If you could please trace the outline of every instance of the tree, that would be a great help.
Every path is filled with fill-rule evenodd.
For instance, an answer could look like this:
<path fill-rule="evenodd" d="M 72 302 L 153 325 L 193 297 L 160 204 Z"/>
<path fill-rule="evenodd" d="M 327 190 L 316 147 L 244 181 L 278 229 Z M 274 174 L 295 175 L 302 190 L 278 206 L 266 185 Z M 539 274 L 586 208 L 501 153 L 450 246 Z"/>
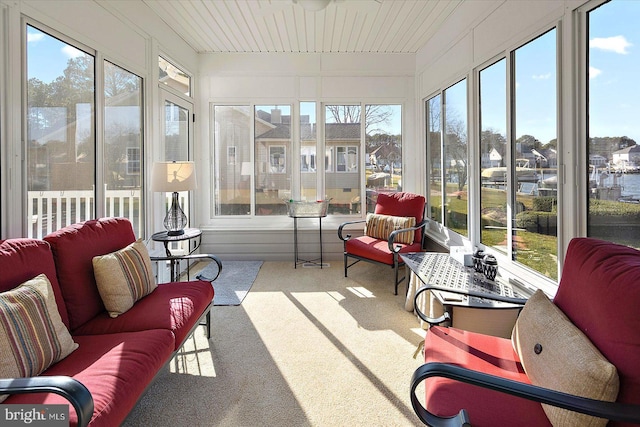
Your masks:
<path fill-rule="evenodd" d="M 444 165 L 448 170 L 450 176 L 453 175 L 457 177 L 458 190 L 462 190 L 466 184 L 468 171 L 468 152 L 467 135 L 466 120 L 461 120 L 456 112 L 449 111 L 446 116 L 445 131 L 445 158 L 449 163 Z"/>
<path fill-rule="evenodd" d="M 375 133 L 386 133 L 384 130 L 377 127 L 380 123 L 389 124 L 393 111 L 385 105 L 365 105 L 365 133 L 368 135 Z M 334 123 L 360 123 L 361 117 L 361 107 L 358 105 L 328 105 L 326 108 Z"/>
<path fill-rule="evenodd" d="M 139 84 L 140 80 L 139 77 L 115 65 L 105 61 L 104 85 L 105 97 L 107 100 L 124 96 L 134 93 L 139 93 Z"/>
<path fill-rule="evenodd" d="M 523 135 L 516 140 L 516 146 L 519 147 L 517 153 L 518 156 L 522 156 L 524 152 L 525 153 L 530 153 L 532 149 L 541 150 L 542 144 L 538 139 L 531 135 Z"/>
<path fill-rule="evenodd" d="M 501 158 L 499 166 L 504 166 L 506 156 L 506 152 L 507 142 L 505 136 L 498 131 L 491 128 L 481 131 L 481 155 L 489 155 L 494 149 L 499 154 Z"/>

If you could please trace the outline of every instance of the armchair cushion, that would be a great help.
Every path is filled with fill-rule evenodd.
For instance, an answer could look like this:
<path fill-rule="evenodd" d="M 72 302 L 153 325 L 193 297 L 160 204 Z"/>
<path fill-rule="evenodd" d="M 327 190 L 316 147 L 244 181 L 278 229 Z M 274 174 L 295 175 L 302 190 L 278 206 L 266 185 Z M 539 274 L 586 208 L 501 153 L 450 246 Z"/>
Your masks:
<path fill-rule="evenodd" d="M 543 427 L 551 425 L 540 404 L 492 390 L 485 390 L 473 385 L 442 378 L 430 378 L 425 381 L 426 409 L 439 416 L 453 416 L 463 408 L 469 412 L 473 426 L 530 426 Z M 450 327 L 434 326 L 427 331 L 425 342 L 425 363 L 434 362 L 442 362 L 465 367 L 489 374 L 525 383 L 530 383 L 509 339 L 490 336 Z"/>
<path fill-rule="evenodd" d="M 591 342 L 546 296 L 542 291 L 538 290 L 527 302 L 517 320 L 512 333 L 512 344 L 519 357 L 525 371 L 532 384 L 588 398 L 615 402 L 618 393 L 619 381 L 616 367 L 611 364 Z M 553 425 L 572 426 L 606 426 L 607 420 L 573 412 L 549 405 L 543 405 L 544 410 Z"/>
<path fill-rule="evenodd" d="M 365 233 L 368 236 L 379 239 L 388 240 L 390 235 L 393 231 L 407 228 L 414 227 L 416 223 L 416 219 L 413 217 L 406 217 L 375 214 L 369 213 L 366 218 Z M 396 235 L 394 242 L 407 244 L 409 245 L 413 244 L 415 232 L 413 231 L 407 231 Z"/>
<path fill-rule="evenodd" d="M 346 249 L 349 254 L 369 259 L 376 262 L 394 266 L 394 258 L 393 254 L 389 249 L 387 240 L 382 240 L 365 235 L 360 237 L 351 239 L 346 242 Z M 394 245 L 397 246 L 401 246 L 400 253 L 409 252 L 416 252 L 421 250 L 421 244 L 415 242 L 410 245 L 402 244 Z"/>
<path fill-rule="evenodd" d="M 9 291 L 0 294 L 0 346 L 3 356 L 0 360 L 0 378 L 30 377 L 39 375 L 49 367 L 67 356 L 77 348 L 78 344 L 74 342 L 62 320 L 57 308 L 54 294 L 50 283 L 43 273 Z M 0 396 L 0 402 L 5 400 L 6 396 Z"/>
<path fill-rule="evenodd" d="M 394 216 L 415 217 L 415 224 L 419 224 L 423 221 L 425 205 L 426 200 L 424 196 L 418 194 L 406 192 L 399 192 L 395 193 L 380 193 L 377 198 L 374 214 L 380 214 Z M 415 243 L 422 242 L 422 235 L 425 230 L 416 230 L 414 240 Z"/>
<path fill-rule="evenodd" d="M 106 309 L 109 313 L 110 317 L 114 318 L 130 309 L 134 303 L 150 293 L 157 287 L 154 278 L 149 254 L 143 242 L 140 239 L 120 250 L 104 255 L 94 257 L 92 261 L 98 290 Z"/>

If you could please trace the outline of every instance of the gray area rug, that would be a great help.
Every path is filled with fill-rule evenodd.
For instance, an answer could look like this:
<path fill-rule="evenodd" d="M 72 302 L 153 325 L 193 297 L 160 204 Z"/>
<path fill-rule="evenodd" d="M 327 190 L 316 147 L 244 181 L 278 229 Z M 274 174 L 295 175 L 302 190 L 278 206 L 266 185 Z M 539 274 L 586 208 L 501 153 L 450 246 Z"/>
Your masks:
<path fill-rule="evenodd" d="M 233 306 L 240 305 L 252 286 L 264 261 L 222 261 L 223 268 L 219 277 L 212 283 L 215 291 L 214 300 L 214 305 L 219 306 Z M 210 263 L 197 275 L 211 278 L 216 276 L 218 266 L 214 263 Z"/>

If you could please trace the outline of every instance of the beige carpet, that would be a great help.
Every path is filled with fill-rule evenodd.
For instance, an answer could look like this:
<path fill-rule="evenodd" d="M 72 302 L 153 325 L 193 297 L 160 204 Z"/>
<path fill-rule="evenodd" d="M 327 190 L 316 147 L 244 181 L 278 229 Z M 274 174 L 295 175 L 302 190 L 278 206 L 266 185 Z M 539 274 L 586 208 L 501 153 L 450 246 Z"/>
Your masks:
<path fill-rule="evenodd" d="M 240 306 L 215 306 L 212 311 L 213 333 L 209 342 L 204 335 L 204 328 L 199 328 L 164 372 L 160 373 L 126 421 L 125 426 L 355 426 L 406 426 L 421 425 L 412 410 L 409 398 L 409 384 L 412 373 L 419 366 L 421 357 L 413 358 L 414 351 L 424 335 L 415 316 L 404 310 L 404 296 L 393 296 L 393 269 L 362 262 L 349 270 L 349 277 L 344 279 L 341 261 L 333 261 L 329 268 L 293 268 L 293 262 L 264 262 L 250 292 Z"/>

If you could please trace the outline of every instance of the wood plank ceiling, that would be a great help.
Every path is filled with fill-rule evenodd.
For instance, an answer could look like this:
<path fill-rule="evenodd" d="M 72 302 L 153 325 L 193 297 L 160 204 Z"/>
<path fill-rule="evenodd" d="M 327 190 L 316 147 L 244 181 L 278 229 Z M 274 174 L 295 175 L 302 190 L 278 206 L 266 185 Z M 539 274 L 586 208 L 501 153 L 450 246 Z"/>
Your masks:
<path fill-rule="evenodd" d="M 306 10 L 304 2 L 314 3 L 320 0 L 141 0 L 173 29 L 195 50 L 200 53 L 240 52 L 351 53 L 415 53 L 440 27 L 463 0 L 324 0 L 330 3 L 321 11 Z"/>

